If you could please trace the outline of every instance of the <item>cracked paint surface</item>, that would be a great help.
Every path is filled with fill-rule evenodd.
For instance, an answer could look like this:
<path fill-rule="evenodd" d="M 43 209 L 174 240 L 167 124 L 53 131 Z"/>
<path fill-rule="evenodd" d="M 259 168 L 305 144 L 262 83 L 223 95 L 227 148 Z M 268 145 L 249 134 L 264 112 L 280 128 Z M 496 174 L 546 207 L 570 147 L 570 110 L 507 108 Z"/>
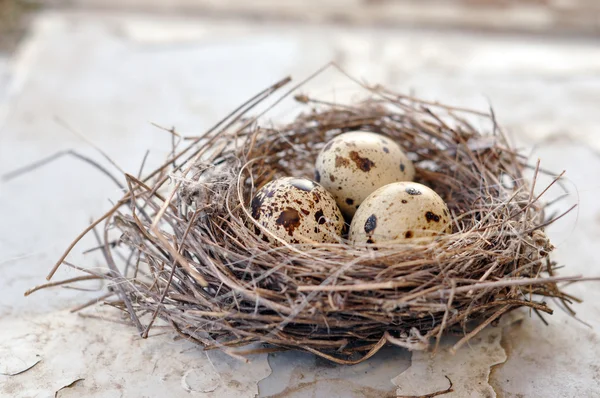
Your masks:
<path fill-rule="evenodd" d="M 435 356 L 428 352 L 417 351 L 413 353 L 411 367 L 396 377 L 392 381 L 397 387 L 396 394 L 400 396 L 421 396 L 445 390 L 449 387 L 449 378 L 453 385 L 453 391 L 442 396 L 450 398 L 479 398 L 483 397 L 490 398 L 496 397 L 495 391 L 488 382 L 490 367 L 505 362 L 507 358 L 505 351 L 500 344 L 502 333 L 501 328 L 486 328 L 453 355 L 450 351 L 452 346 L 459 338 L 444 338 Z"/>
<path fill-rule="evenodd" d="M 294 352 L 282 352 L 269 354 L 269 363 L 272 369 L 272 374 L 259 383 L 261 396 L 294 398 L 311 397 L 345 397 L 356 398 L 365 397 L 372 398 L 395 397 L 395 388 L 391 380 L 398 372 L 410 366 L 410 353 L 406 350 L 395 347 L 385 347 L 369 360 L 353 366 L 344 366 L 335 364 L 308 353 Z"/>
<path fill-rule="evenodd" d="M 28 360 L 42 359 L 37 365 L 26 371 L 15 376 L 0 375 L 0 396 L 13 398 L 40 397 L 52 397 L 60 390 L 57 396 L 63 398 L 89 397 L 93 398 L 134 397 L 185 397 L 199 395 L 209 398 L 224 397 L 248 398 L 258 396 L 258 382 L 271 373 L 266 354 L 251 356 L 249 363 L 234 359 L 220 351 L 203 351 L 195 344 L 182 340 L 173 340 L 173 334 L 157 328 L 154 332 L 155 336 L 144 340 L 134 334 L 132 327 L 114 323 L 107 320 L 83 318 L 65 311 L 11 322 L 0 321 L 0 363 L 15 363 L 14 369 L 22 369 L 16 365 L 22 359 L 22 366 L 29 366 Z"/>

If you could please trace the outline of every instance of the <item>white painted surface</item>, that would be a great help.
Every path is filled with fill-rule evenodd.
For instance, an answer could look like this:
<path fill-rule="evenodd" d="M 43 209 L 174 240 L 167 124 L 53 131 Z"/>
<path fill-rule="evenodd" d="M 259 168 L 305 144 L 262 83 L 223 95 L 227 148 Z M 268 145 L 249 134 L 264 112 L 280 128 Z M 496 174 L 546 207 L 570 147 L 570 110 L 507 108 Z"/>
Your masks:
<path fill-rule="evenodd" d="M 288 74 L 300 80 L 333 59 L 352 75 L 435 100 L 484 109 L 492 102 L 498 117 L 523 146 L 546 142 L 537 151 L 547 169 L 569 169 L 570 186 L 578 186 L 579 218 L 569 216 L 548 230 L 557 246 L 556 259 L 568 265 L 562 274 L 600 275 L 595 244 L 600 234 L 600 169 L 598 129 L 600 125 L 600 44 L 582 41 L 557 41 L 416 30 L 355 29 L 321 26 L 261 24 L 109 14 L 48 13 L 37 18 L 31 34 L 12 63 L 10 94 L 2 104 L 8 112 L 0 131 L 0 174 L 59 151 L 72 148 L 100 160 L 100 156 L 80 138 L 54 121 L 59 117 L 103 149 L 125 170 L 136 172 L 146 148 L 151 150 L 151 164 L 160 161 L 170 144 L 170 137 L 149 124 L 150 120 L 190 135 L 202 131 L 254 93 Z M 20 376 L 0 376 L 0 396 L 12 397 L 12 391 L 38 391 L 40 397 L 81 376 L 86 378 L 72 389 L 61 391 L 64 396 L 118 396 L 118 384 L 129 393 L 145 391 L 152 397 L 169 390 L 170 396 L 211 396 L 187 392 L 182 377 L 190 388 L 211 389 L 216 378 L 187 372 L 205 363 L 206 354 L 194 349 L 183 353 L 168 334 L 144 341 L 135 338 L 134 330 L 60 312 L 100 294 L 59 288 L 40 292 L 26 299 L 21 295 L 27 288 L 43 282 L 45 274 L 72 238 L 86 226 L 90 217 L 99 216 L 119 194 L 113 184 L 90 167 L 66 157 L 31 174 L 0 184 L 0 331 L 0 364 L 43 357 L 42 362 Z M 508 361 L 492 370 L 491 383 L 500 397 L 535 396 L 593 396 L 600 388 L 600 348 L 596 331 L 600 323 L 597 282 L 568 288 L 587 301 L 575 308 L 595 329 L 590 330 L 558 310 L 547 328 L 535 317 L 505 331 Z M 355 368 L 325 368 L 305 354 L 279 354 L 270 358 L 273 374 L 260 383 L 261 391 L 271 394 L 308 392 L 314 396 L 345 396 L 357 385 L 355 396 L 379 396 L 382 389 L 395 392 L 391 379 L 409 367 L 409 355 L 390 350 L 365 367 L 366 376 L 354 376 Z M 303 92 L 340 99 L 357 93 L 356 85 L 332 70 L 307 85 Z M 265 356 L 259 358 L 263 371 L 251 373 L 239 383 L 249 386 L 233 396 L 252 396 L 260 380 L 269 374 Z M 139 353 L 170 358 L 161 371 L 174 377 L 154 377 Z M 86 266 L 103 265 L 97 259 L 79 254 L 95 242 L 87 239 L 70 259 Z M 298 108 L 287 101 L 270 115 L 278 120 Z M 117 371 L 140 369 L 130 378 L 115 379 Z M 115 359 L 103 362 L 96 359 L 99 352 L 115 353 Z M 473 369 L 466 367 L 455 369 L 461 378 Z M 75 275 L 64 268 L 55 278 Z M 441 379 L 439 373 L 415 376 Z M 91 344 L 98 352 L 83 352 Z M 86 286 L 99 290 L 97 282 Z M 382 374 L 390 381 L 382 386 Z"/>
<path fill-rule="evenodd" d="M 271 373 L 266 354 L 252 356 L 249 363 L 244 363 L 219 351 L 201 352 L 194 344 L 181 340 L 176 341 L 168 334 L 144 340 L 132 333 L 129 327 L 108 321 L 81 318 L 67 312 L 53 312 L 46 315 L 4 319 L 0 321 L 0 353 L 2 361 L 10 361 L 15 370 L 21 361 L 23 370 L 39 359 L 41 361 L 30 370 L 13 377 L 0 376 L 0 396 L 9 398 L 54 397 L 56 391 L 76 380 L 82 379 L 73 386 L 58 393 L 60 398 L 92 397 L 97 398 L 130 397 L 161 397 L 200 396 L 209 398 L 232 397 L 252 397 L 258 394 L 257 382 Z M 154 335 L 165 331 L 157 328 Z"/>

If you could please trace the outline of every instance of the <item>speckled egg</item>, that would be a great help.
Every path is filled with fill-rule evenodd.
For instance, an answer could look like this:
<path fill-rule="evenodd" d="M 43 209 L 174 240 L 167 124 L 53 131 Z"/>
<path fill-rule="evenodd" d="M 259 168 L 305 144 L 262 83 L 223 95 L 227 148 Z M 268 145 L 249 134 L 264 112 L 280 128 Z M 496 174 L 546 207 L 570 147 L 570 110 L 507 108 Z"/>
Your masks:
<path fill-rule="evenodd" d="M 365 198 L 375 190 L 385 185 L 395 182 L 413 180 L 415 173 L 414 166 L 398 144 L 391 139 L 383 135 L 370 132 L 355 131 L 342 134 L 329 141 L 320 152 L 316 161 L 316 180 L 334 196 L 342 212 L 348 217 L 352 217 Z"/>
<path fill-rule="evenodd" d="M 450 214 L 447 206 L 441 197 L 434 191 L 428 187 L 414 182 L 397 182 L 379 188 L 365 199 L 353 218 L 350 228 L 349 239 L 353 244 L 379 243 L 397 240 L 405 242 L 419 238 L 433 237 L 442 233 L 452 233 L 452 228 Z"/>
<path fill-rule="evenodd" d="M 292 244 L 316 242 L 323 243 L 338 243 L 344 227 L 344 220 L 333 196 L 320 185 L 309 179 L 290 177 L 283 177 L 268 183 L 258 191 L 251 202 L 250 211 L 253 218 L 263 227 L 275 236 Z M 250 228 L 266 242 L 277 243 L 277 239 L 251 222 Z"/>

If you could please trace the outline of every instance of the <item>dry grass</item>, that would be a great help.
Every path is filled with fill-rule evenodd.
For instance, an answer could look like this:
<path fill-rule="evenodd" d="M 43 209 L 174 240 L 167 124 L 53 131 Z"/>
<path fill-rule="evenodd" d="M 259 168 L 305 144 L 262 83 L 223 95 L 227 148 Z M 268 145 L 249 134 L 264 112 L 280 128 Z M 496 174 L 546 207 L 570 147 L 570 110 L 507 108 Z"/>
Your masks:
<path fill-rule="evenodd" d="M 455 349 L 502 315 L 520 307 L 530 307 L 537 313 L 553 311 L 541 300 L 549 296 L 569 303 L 574 299 L 560 290 L 556 282 L 578 278 L 555 278 L 549 254 L 553 247 L 543 231 L 552 220 L 544 219 L 544 204 L 533 192 L 539 165 L 531 185 L 522 176 L 527 160 L 513 150 L 492 115 L 428 103 L 380 88 L 372 89 L 370 100 L 350 105 L 327 104 L 299 94 L 296 98 L 307 110 L 292 123 L 269 128 L 259 126 L 247 113 L 255 106 L 288 82 L 287 78 L 248 101 L 212 129 L 182 149 L 176 149 L 164 165 L 142 179 L 127 174 L 127 194 L 74 241 L 48 277 L 63 263 L 76 267 L 90 277 L 110 280 L 110 290 L 103 298 L 111 305 L 126 311 L 141 335 L 146 337 L 156 318 L 166 320 L 178 333 L 210 349 L 219 348 L 238 356 L 231 348 L 259 341 L 279 348 L 306 350 L 338 363 L 351 364 L 367 359 L 387 343 L 414 349 L 426 349 L 445 332 L 465 333 Z M 413 158 L 417 171 L 416 180 L 433 188 L 446 200 L 453 217 L 453 233 L 420 245 L 400 244 L 379 245 L 377 249 L 339 244 L 269 245 L 255 234 L 247 207 L 255 191 L 274 177 L 288 175 L 312 177 L 315 157 L 325 141 L 338 134 L 355 129 L 374 131 L 393 137 Z M 109 272 L 101 273 L 64 262 L 79 238 L 103 224 L 99 239 Z M 484 134 L 474 128 L 465 118 L 475 118 L 488 122 L 489 131 Z M 113 229 L 121 233 L 117 245 L 108 237 Z M 170 181 L 173 187 L 165 194 L 160 194 Z"/>

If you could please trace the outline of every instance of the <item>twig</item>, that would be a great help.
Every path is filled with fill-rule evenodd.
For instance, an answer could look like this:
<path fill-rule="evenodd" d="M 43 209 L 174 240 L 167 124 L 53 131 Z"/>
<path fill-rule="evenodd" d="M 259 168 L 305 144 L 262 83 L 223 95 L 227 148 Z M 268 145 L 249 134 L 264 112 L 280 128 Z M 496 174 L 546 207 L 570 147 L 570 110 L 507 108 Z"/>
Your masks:
<path fill-rule="evenodd" d="M 81 276 L 72 278 L 64 280 L 52 282 L 36 286 L 32 288 L 27 290 L 24 294 L 24 296 L 28 296 L 33 293 L 39 290 L 47 288 L 52 287 L 58 286 L 81 281 L 102 279 L 102 276 L 90 275 Z"/>
<path fill-rule="evenodd" d="M 453 384 L 449 377 L 445 375 L 443 376 L 448 380 L 449 384 L 449 386 L 447 389 L 436 392 L 430 394 L 415 396 L 408 396 L 404 395 L 400 396 L 397 396 L 397 398 L 433 398 L 437 396 L 444 395 L 455 391 L 453 389 Z"/>

